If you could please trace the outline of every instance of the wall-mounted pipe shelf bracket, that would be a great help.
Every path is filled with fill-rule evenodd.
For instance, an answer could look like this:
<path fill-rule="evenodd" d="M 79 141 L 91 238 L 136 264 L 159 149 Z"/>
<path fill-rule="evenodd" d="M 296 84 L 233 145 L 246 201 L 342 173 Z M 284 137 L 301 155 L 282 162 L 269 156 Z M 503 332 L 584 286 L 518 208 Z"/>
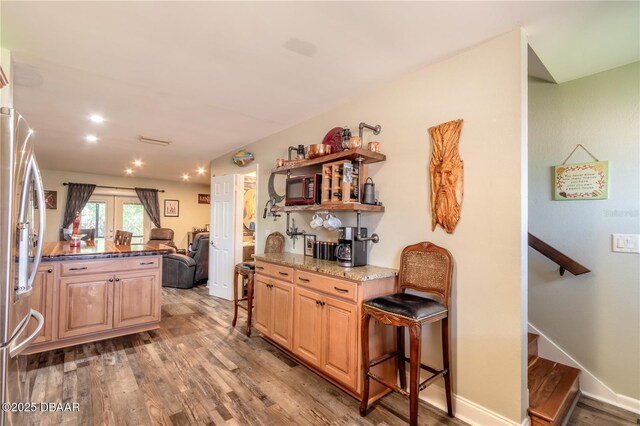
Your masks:
<path fill-rule="evenodd" d="M 306 230 L 298 231 L 298 229 L 295 225 L 295 219 L 291 219 L 291 225 L 290 222 L 290 212 L 286 212 L 286 235 L 288 235 L 292 240 L 293 247 L 295 250 L 295 242 L 298 236 L 301 235 L 306 235 Z"/>
<path fill-rule="evenodd" d="M 378 234 L 375 234 L 375 233 L 368 237 L 362 237 L 361 234 L 361 212 L 357 210 L 357 222 L 355 239 L 358 241 L 372 241 L 373 243 L 377 243 L 379 242 L 379 238 Z"/>

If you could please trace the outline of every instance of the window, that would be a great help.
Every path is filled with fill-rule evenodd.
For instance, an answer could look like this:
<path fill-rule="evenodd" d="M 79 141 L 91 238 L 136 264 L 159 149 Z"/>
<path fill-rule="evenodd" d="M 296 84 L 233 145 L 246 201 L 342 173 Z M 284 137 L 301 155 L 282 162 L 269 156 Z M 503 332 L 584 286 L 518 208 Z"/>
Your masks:
<path fill-rule="evenodd" d="M 141 203 L 124 202 L 122 205 L 122 226 L 124 231 L 133 232 L 132 243 L 144 243 L 144 209 Z"/>
<path fill-rule="evenodd" d="M 106 203 L 99 201 L 89 201 L 81 212 L 80 228 L 91 228 L 95 229 L 95 238 L 105 238 L 106 224 Z"/>

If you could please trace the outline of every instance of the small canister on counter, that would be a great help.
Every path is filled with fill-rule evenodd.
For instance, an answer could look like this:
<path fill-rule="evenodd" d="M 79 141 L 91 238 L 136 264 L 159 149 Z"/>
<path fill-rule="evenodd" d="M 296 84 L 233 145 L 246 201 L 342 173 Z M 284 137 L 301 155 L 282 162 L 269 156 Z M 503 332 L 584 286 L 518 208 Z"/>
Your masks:
<path fill-rule="evenodd" d="M 335 250 L 336 250 L 337 243 L 335 242 L 328 242 L 328 255 L 327 260 L 334 261 L 336 260 Z"/>
<path fill-rule="evenodd" d="M 328 253 L 327 250 L 327 242 L 325 241 L 321 241 L 320 244 L 321 246 L 320 251 L 320 255 L 319 259 L 326 260 L 327 258 Z"/>
<path fill-rule="evenodd" d="M 321 242 L 317 241 L 314 244 L 313 258 L 320 259 L 321 257 L 321 253 L 322 249 L 321 246 Z"/>

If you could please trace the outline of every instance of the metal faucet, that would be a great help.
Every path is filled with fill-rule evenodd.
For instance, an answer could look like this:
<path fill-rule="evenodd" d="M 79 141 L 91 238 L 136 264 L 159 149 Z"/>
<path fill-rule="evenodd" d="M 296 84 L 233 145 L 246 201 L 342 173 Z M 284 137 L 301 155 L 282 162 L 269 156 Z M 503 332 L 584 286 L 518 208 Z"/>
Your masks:
<path fill-rule="evenodd" d="M 295 249 L 295 242 L 297 238 L 298 235 L 305 235 L 306 231 L 304 230 L 300 232 L 299 232 L 297 227 L 295 225 L 295 219 L 291 219 L 292 224 L 290 227 L 290 214 L 288 211 L 286 214 L 287 218 L 286 229 L 286 233 L 290 238 L 291 236 L 293 248 Z"/>

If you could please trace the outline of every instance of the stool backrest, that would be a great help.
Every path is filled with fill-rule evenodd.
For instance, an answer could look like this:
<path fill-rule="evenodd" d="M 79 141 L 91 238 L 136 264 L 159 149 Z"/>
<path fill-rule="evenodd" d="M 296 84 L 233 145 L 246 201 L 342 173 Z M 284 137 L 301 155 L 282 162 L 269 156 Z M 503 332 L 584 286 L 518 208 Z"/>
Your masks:
<path fill-rule="evenodd" d="M 278 232 L 273 232 L 267 236 L 264 253 L 266 254 L 271 253 L 271 254 L 278 253 L 284 253 L 284 244 L 285 240 L 284 235 Z"/>
<path fill-rule="evenodd" d="M 445 307 L 449 308 L 451 286 L 453 267 L 453 260 L 449 251 L 443 248 L 428 242 L 423 242 L 408 246 L 404 249 L 401 255 L 399 277 L 399 291 L 403 292 L 408 288 L 418 291 L 432 294 L 440 298 L 440 301 Z"/>

